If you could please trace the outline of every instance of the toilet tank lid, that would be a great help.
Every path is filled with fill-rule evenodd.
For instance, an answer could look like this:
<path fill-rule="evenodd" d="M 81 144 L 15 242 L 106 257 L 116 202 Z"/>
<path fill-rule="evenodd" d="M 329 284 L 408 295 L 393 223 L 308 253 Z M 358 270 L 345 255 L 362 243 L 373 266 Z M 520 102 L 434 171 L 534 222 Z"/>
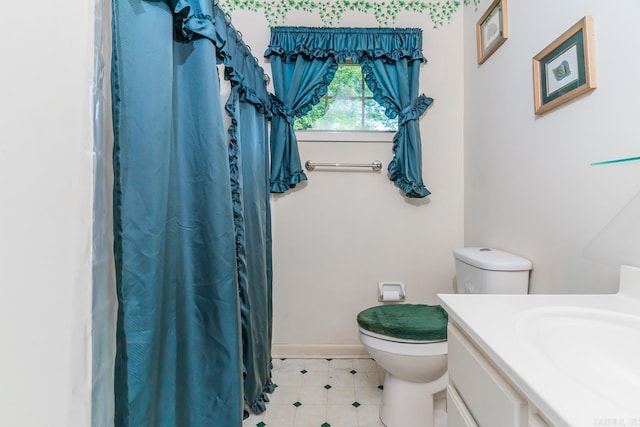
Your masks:
<path fill-rule="evenodd" d="M 532 265 L 529 260 L 513 254 L 490 248 L 482 247 L 467 247 L 454 250 L 454 257 L 458 260 L 481 269 L 496 271 L 523 271 L 532 269 Z"/>

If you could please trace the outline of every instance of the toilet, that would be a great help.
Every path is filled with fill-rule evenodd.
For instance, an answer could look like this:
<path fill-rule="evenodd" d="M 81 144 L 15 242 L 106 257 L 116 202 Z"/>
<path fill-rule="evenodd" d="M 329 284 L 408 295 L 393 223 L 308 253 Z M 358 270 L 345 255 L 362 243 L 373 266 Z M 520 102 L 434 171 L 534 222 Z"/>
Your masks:
<path fill-rule="evenodd" d="M 434 395 L 444 390 L 448 384 L 447 365 L 447 313 L 438 305 L 410 304 L 387 304 L 366 309 L 358 314 L 359 336 L 361 342 L 373 359 L 385 369 L 386 373 L 379 419 L 388 427 L 434 427 Z M 490 248 L 471 247 L 454 250 L 457 293 L 504 294 L 528 294 L 529 274 L 532 266 L 530 261 L 519 256 Z"/>

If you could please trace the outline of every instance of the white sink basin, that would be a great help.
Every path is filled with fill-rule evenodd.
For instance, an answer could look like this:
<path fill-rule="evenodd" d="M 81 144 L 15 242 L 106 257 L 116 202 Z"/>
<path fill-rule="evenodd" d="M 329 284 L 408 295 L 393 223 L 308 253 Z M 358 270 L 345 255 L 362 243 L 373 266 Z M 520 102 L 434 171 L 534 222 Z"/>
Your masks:
<path fill-rule="evenodd" d="M 523 346 L 530 352 L 543 359 L 548 369 L 556 370 L 559 377 L 567 376 L 581 384 L 592 392 L 622 408 L 631 411 L 637 411 L 640 400 L 640 316 L 621 314 L 610 311 L 586 308 L 564 307 L 548 307 L 525 310 L 521 314 L 517 324 L 518 338 Z"/>

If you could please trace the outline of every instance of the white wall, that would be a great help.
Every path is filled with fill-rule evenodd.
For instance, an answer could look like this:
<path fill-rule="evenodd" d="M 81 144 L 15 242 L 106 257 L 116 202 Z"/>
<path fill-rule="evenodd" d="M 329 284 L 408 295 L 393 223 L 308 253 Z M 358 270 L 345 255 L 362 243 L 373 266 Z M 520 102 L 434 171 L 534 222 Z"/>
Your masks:
<path fill-rule="evenodd" d="M 434 30 L 426 15 L 401 13 L 395 27 L 423 27 L 424 53 L 429 62 L 422 67 L 420 91 L 436 100 L 420 121 L 423 144 L 423 176 L 425 184 L 433 194 L 424 201 L 406 200 L 386 177 L 386 167 L 392 156 L 392 143 L 334 143 L 300 142 L 301 162 L 308 160 L 335 162 L 369 162 L 375 159 L 383 162 L 383 172 L 307 172 L 309 181 L 286 195 L 272 197 L 274 238 L 274 353 L 292 355 L 301 351 L 321 355 L 335 355 L 360 351 L 355 318 L 358 312 L 367 307 L 377 305 L 377 281 L 398 280 L 406 282 L 408 303 L 437 303 L 436 293 L 452 291 L 453 265 L 452 250 L 463 244 L 463 147 L 462 116 L 463 112 L 462 15 L 445 28 Z M 260 14 L 236 10 L 232 15 L 233 22 L 257 57 L 261 57 L 268 44 L 269 30 Z M 354 13 L 345 15 L 341 26 L 378 26 L 372 16 Z M 319 18 L 302 12 L 291 15 L 285 25 L 321 26 Z"/>
<path fill-rule="evenodd" d="M 55 2 L 41 0 L 29 2 L 9 2 L 3 5 L 4 22 L 0 27 L 0 50 L 4 59 L 0 82 L 0 270 L 0 336 L 3 342 L 0 357 L 0 425 L 15 427 L 87 427 L 90 421 L 90 307 L 92 142 L 90 103 L 90 84 L 92 77 L 93 5 L 81 1 Z"/>
<path fill-rule="evenodd" d="M 470 245 L 486 245 L 509 250 L 531 259 L 533 263 L 531 290 L 536 293 L 565 293 L 614 292 L 617 288 L 619 265 L 624 262 L 639 265 L 640 225 L 640 200 L 634 199 L 640 190 L 640 162 L 590 167 L 591 162 L 639 155 L 637 100 L 640 96 L 640 81 L 632 76 L 640 64 L 640 57 L 632 52 L 638 37 L 637 27 L 640 16 L 640 3 L 634 0 L 622 0 L 615 3 L 594 0 L 568 1 L 545 0 L 533 1 L 511 0 L 509 6 L 510 39 L 481 67 L 476 64 L 475 24 L 491 2 L 483 0 L 477 11 L 470 7 L 465 10 L 464 35 L 465 81 L 465 244 Z M 540 117 L 533 114 L 532 57 L 588 13 L 594 20 L 598 88 L 590 94 Z M 633 198 L 635 203 L 624 209 Z M 638 215 L 629 215 L 632 208 Z"/>

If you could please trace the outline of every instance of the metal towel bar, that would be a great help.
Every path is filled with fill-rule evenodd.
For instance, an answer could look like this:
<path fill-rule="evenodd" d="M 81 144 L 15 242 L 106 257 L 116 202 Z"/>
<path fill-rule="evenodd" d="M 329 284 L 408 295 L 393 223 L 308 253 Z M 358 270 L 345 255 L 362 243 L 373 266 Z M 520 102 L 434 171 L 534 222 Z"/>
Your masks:
<path fill-rule="evenodd" d="M 374 171 L 380 171 L 382 168 L 382 164 L 380 161 L 376 160 L 369 164 L 349 163 L 328 163 L 316 162 L 309 160 L 305 162 L 305 168 L 309 171 L 313 171 L 316 167 L 320 167 L 355 168 L 370 168 Z"/>

